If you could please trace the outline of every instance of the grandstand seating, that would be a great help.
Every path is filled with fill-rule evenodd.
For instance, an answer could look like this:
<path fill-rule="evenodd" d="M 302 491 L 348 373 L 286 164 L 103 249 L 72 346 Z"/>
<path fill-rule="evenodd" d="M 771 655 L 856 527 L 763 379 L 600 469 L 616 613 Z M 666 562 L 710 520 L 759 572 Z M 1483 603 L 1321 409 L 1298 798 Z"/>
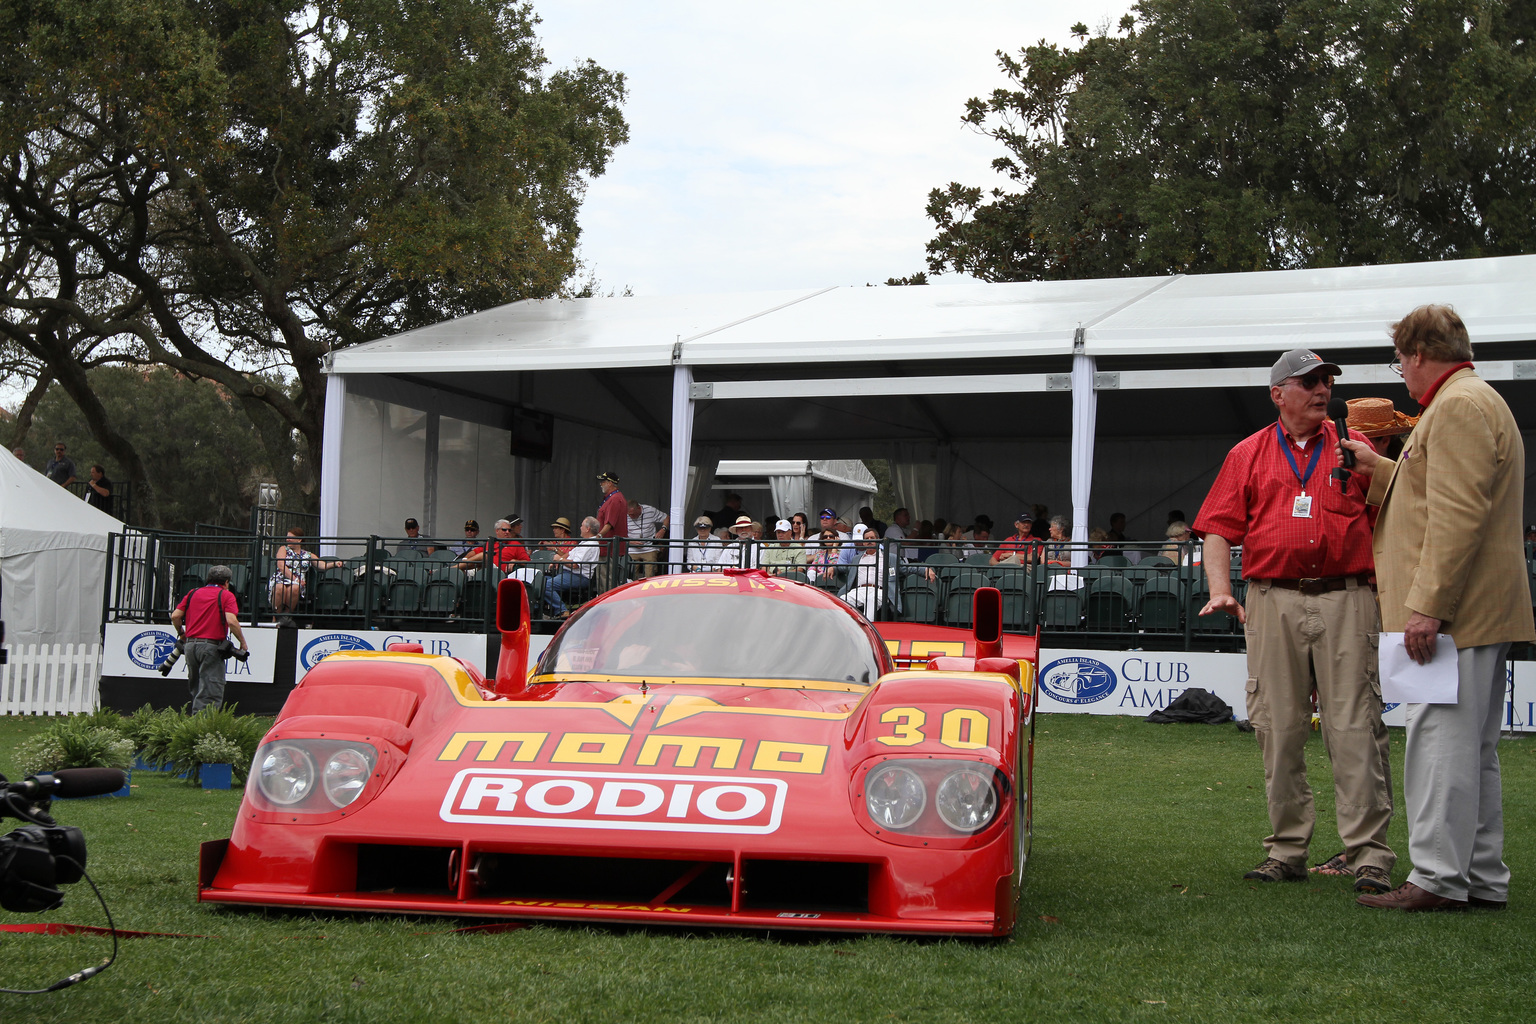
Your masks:
<path fill-rule="evenodd" d="M 1136 587 L 1134 582 L 1118 575 L 1101 575 L 1088 582 L 1085 604 L 1087 630 L 1095 632 L 1127 632 L 1131 630 L 1132 615 L 1136 601 Z"/>

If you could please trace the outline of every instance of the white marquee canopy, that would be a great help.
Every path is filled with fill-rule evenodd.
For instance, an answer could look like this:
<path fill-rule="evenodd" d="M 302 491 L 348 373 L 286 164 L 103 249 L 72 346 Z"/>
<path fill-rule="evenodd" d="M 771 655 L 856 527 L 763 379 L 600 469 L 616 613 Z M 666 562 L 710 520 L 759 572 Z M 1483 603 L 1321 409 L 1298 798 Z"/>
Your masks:
<path fill-rule="evenodd" d="M 482 518 L 516 507 L 530 522 L 596 503 L 595 472 L 623 465 L 625 493 L 650 501 L 667 493 L 675 527 L 683 523 L 688 468 L 731 458 L 890 458 L 899 495 L 920 517 L 992 507 L 1005 522 L 1024 499 L 1070 501 L 1077 538 L 1114 508 L 1143 519 L 1142 535 L 1161 529 L 1161 505 L 1197 506 L 1228 446 L 1270 420 L 1266 368 L 1285 349 L 1311 346 L 1343 366 L 1339 395 L 1380 394 L 1413 411 L 1399 379 L 1388 370 L 1387 324 L 1426 301 L 1455 305 L 1471 331 L 1479 372 L 1506 393 L 1522 422 L 1536 395 L 1536 255 L 1460 261 L 1276 272 L 1054 282 L 863 288 L 695 296 L 523 301 L 340 351 L 331 359 L 322 486 L 322 533 L 395 532 L 403 515 L 425 513 L 424 526 L 479 512 Z M 516 408 L 548 413 L 557 422 L 553 463 L 511 457 L 505 433 Z"/>

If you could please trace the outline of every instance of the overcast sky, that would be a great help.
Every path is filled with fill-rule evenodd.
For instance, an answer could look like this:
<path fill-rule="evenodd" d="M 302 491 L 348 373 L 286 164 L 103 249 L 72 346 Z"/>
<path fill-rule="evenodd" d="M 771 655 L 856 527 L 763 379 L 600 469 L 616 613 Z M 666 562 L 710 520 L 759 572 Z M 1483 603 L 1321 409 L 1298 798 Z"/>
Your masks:
<path fill-rule="evenodd" d="M 1003 182 L 988 166 L 1003 148 L 959 123 L 966 99 L 1007 84 L 994 55 L 1045 39 L 1065 44 L 1071 24 L 1116 22 L 1130 3 L 963 0 L 947 5 L 899 0 L 785 1 L 772 5 L 666 0 L 535 0 L 545 52 L 554 68 L 586 58 L 627 75 L 630 139 L 590 188 L 581 215 L 583 257 L 606 291 L 631 287 L 636 294 L 676 294 L 877 283 L 924 269 L 924 245 L 934 232 L 923 212 L 928 191 L 951 181 L 989 186 Z"/>

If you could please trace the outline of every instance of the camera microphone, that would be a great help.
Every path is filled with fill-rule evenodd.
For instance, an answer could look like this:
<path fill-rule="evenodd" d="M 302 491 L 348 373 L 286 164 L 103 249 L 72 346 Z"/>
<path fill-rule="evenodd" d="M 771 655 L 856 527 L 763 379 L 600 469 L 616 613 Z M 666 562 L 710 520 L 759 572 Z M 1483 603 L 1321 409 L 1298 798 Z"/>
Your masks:
<path fill-rule="evenodd" d="M 122 770 L 110 768 L 74 768 L 31 776 L 18 783 L 9 784 L 10 789 L 27 799 L 88 797 L 112 793 L 120 790 L 128 781 Z"/>

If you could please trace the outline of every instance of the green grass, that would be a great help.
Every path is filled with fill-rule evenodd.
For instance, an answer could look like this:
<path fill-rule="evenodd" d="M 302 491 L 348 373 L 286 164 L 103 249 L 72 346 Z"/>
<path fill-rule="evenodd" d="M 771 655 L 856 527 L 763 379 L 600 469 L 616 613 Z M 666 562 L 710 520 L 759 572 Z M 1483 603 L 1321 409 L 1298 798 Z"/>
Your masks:
<path fill-rule="evenodd" d="M 228 835 L 239 793 L 205 793 L 163 776 L 136 772 L 131 799 L 58 802 L 59 821 L 86 829 L 92 869 L 122 928 L 200 934 L 208 939 L 126 939 L 114 968 L 61 994 L 0 998 L 0 1015 L 7 1021 L 67 1022 L 500 1021 L 1195 1021 L 1514 1021 L 1531 1019 L 1531 969 L 1536 960 L 1536 828 L 1536 738 L 1503 744 L 1508 859 L 1516 880 L 1511 909 L 1502 913 L 1406 915 L 1357 908 L 1345 878 L 1260 886 L 1239 876 L 1263 857 L 1259 840 L 1267 831 L 1259 757 L 1253 739 L 1225 726 L 1150 726 L 1136 719 L 1059 716 L 1043 718 L 1036 748 L 1036 841 L 1015 935 L 996 942 L 765 935 L 543 925 L 497 934 L 442 934 L 456 922 L 420 918 L 334 917 L 212 909 L 193 902 L 198 842 Z M 0 986 L 34 988 L 102 958 L 107 939 L 0 935 Z M 1314 861 L 1337 851 L 1325 754 L 1315 736 L 1308 755 L 1320 811 Z M 0 914 L 0 922 L 53 920 L 100 924 L 100 910 L 82 883 L 71 888 L 63 909 L 36 915 Z M 0 717 L 0 771 L 9 772 L 8 750 L 39 721 Z M 1400 881 L 1407 871 L 1405 826 L 1399 818 L 1391 832 Z M 1401 780 L 1401 730 L 1393 730 L 1395 780 Z"/>

